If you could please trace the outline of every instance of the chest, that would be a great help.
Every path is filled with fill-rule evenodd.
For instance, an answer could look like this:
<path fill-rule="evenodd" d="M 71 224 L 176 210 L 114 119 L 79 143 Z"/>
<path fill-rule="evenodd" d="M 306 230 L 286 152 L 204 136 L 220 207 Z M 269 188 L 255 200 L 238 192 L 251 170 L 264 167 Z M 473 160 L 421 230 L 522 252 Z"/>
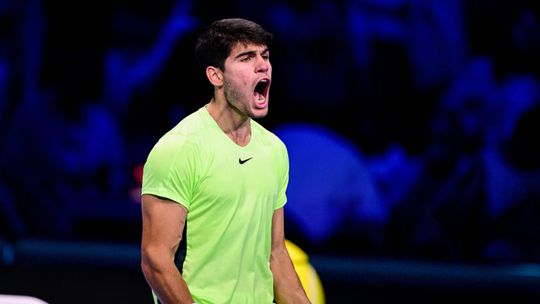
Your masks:
<path fill-rule="evenodd" d="M 280 186 L 280 176 L 277 155 L 273 155 L 270 150 L 262 146 L 245 149 L 239 149 L 217 150 L 209 155 L 208 167 L 202 172 L 197 193 L 199 199 L 206 202 L 212 202 L 213 206 L 225 206 L 229 204 L 234 204 L 236 209 L 248 204 L 262 204 L 273 203 L 277 198 Z"/>

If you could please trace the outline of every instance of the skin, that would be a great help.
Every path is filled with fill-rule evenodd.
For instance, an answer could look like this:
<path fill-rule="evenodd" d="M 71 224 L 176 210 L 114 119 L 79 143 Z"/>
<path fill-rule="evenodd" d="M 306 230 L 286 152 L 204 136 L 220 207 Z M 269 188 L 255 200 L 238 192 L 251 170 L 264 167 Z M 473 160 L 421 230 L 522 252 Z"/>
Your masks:
<path fill-rule="evenodd" d="M 190 304 L 194 302 L 188 289 L 187 285 L 178 270 L 174 264 L 174 255 L 181 240 L 187 214 L 187 210 L 181 205 L 175 202 L 162 198 L 151 195 L 142 195 L 142 218 L 143 222 L 142 245 L 141 243 L 142 253 L 141 264 L 143 272 L 147 281 L 162 303 L 166 304 L 171 303 L 186 304 Z"/>
<path fill-rule="evenodd" d="M 240 147 L 249 144 L 251 133 L 250 119 L 264 117 L 268 112 L 269 90 L 272 72 L 268 48 L 263 45 L 237 43 L 232 49 L 224 64 L 224 69 L 210 66 L 205 69 L 209 82 L 214 86 L 214 97 L 207 106 L 207 110 L 223 131 Z M 194 303 L 188 288 L 174 264 L 174 255 L 182 237 L 187 211 L 183 206 L 172 201 L 151 195 L 142 195 L 143 223 L 142 252 L 142 269 L 148 282 L 163 303 Z M 272 222 L 272 235 L 270 268 L 274 276 L 274 291 L 277 303 L 310 303 L 300 283 L 285 245 L 283 207 L 274 212 Z M 262 78 L 268 80 L 268 86 L 264 93 L 264 100 L 254 94 L 255 87 Z"/>
<path fill-rule="evenodd" d="M 258 102 L 253 93 L 258 82 L 263 79 L 267 79 L 270 87 L 272 72 L 272 67 L 270 63 L 268 47 L 264 46 L 237 43 L 225 61 L 223 70 L 219 68 L 210 66 L 206 70 L 206 74 L 210 82 L 214 87 L 214 97 L 207 107 L 208 111 L 223 131 L 236 143 L 242 147 L 249 143 L 251 133 L 250 118 L 262 118 L 268 113 L 269 87 L 264 102 Z"/>
<path fill-rule="evenodd" d="M 284 225 L 284 212 L 283 208 L 279 208 L 274 212 L 272 222 L 272 237 L 271 252 L 270 267 L 274 277 L 274 292 L 276 303 L 310 303 L 310 302 L 302 286 L 299 278 L 294 268 L 285 244 Z"/>

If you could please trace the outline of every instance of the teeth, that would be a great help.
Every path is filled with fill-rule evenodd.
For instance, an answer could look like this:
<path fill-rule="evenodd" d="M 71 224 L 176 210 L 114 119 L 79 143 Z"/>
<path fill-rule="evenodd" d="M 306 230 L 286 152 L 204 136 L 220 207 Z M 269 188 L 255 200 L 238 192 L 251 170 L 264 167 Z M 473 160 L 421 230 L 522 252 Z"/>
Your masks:
<path fill-rule="evenodd" d="M 267 99 L 266 98 L 264 95 L 265 91 L 266 93 L 267 86 L 269 83 L 269 79 L 261 79 L 256 86 L 254 90 L 254 94 L 257 102 L 263 102 Z"/>

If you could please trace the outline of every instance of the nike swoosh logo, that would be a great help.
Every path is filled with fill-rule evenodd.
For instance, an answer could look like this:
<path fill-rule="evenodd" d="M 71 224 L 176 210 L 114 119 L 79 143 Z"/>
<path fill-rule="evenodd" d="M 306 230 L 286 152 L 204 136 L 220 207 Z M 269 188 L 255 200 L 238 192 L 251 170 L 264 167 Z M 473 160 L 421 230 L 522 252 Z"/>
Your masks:
<path fill-rule="evenodd" d="M 243 161 L 240 157 L 239 160 L 239 164 L 243 164 L 253 158 L 254 157 L 249 157 L 251 158 L 248 158 L 244 160 Z"/>

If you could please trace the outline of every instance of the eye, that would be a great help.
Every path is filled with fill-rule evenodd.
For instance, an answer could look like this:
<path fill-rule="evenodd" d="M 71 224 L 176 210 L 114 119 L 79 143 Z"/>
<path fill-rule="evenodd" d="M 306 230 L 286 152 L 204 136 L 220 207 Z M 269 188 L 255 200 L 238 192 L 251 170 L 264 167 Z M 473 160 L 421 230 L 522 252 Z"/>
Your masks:
<path fill-rule="evenodd" d="M 248 55 L 246 56 L 241 58 L 240 61 L 243 62 L 247 62 L 251 60 L 254 56 L 252 55 Z"/>

